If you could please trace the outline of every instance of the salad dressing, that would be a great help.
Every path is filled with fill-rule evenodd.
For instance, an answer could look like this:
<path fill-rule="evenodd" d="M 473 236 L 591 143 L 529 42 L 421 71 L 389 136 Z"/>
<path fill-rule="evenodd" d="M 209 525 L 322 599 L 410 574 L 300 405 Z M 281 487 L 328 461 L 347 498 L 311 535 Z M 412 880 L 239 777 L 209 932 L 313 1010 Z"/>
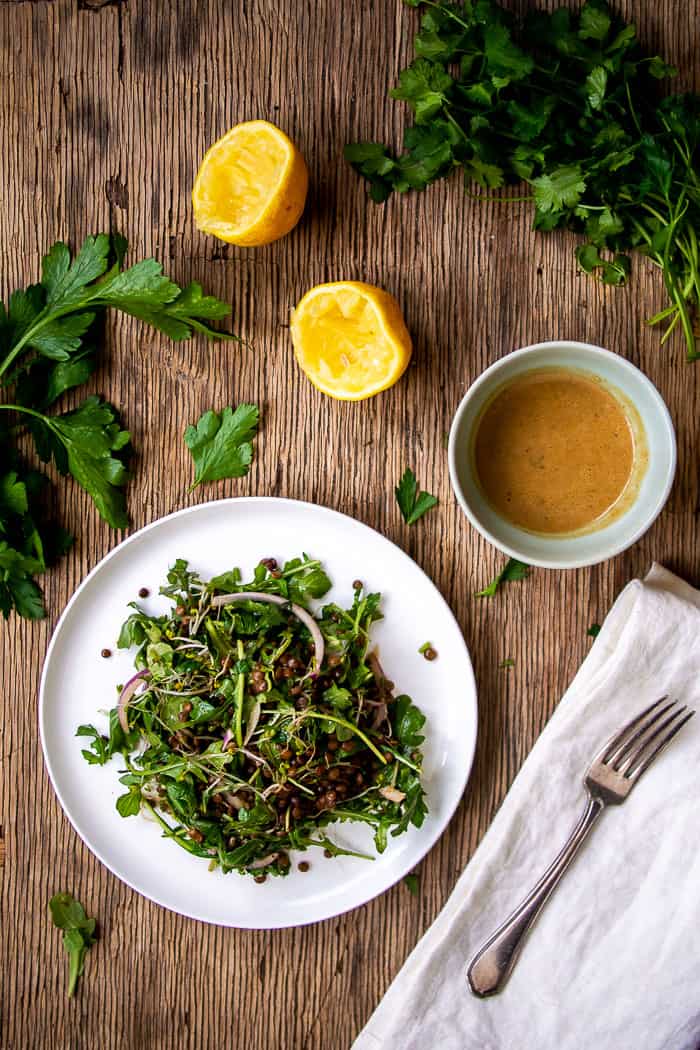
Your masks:
<path fill-rule="evenodd" d="M 599 378 L 588 373 L 561 368 L 542 368 L 519 375 L 499 390 L 487 404 L 476 427 L 473 450 L 476 473 L 485 498 L 504 517 L 517 526 L 536 533 L 560 535 L 603 526 L 626 508 L 645 455 L 641 425 L 633 428 L 632 406 L 627 406 Z"/>

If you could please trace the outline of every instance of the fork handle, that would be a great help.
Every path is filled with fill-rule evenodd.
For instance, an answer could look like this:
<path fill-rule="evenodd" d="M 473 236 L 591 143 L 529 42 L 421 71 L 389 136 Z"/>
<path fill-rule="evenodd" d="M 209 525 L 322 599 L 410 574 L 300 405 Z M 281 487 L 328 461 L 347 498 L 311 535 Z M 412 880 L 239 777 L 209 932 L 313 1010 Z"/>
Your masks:
<path fill-rule="evenodd" d="M 527 934 L 604 807 L 605 803 L 599 798 L 589 797 L 586 809 L 563 848 L 528 895 L 515 910 L 488 940 L 471 961 L 467 971 L 467 979 L 471 990 L 477 997 L 486 997 L 497 993 L 505 983 L 515 964 Z"/>

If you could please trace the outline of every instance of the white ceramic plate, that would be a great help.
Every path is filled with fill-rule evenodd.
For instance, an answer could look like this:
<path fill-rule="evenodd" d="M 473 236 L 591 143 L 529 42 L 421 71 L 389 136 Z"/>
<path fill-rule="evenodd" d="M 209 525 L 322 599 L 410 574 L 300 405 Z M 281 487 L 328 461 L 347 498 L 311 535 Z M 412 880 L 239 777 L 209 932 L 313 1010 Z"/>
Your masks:
<path fill-rule="evenodd" d="M 141 894 L 183 915 L 217 924 L 248 928 L 278 928 L 315 922 L 355 908 L 386 890 L 415 866 L 443 832 L 463 793 L 472 763 L 477 731 L 476 689 L 469 654 L 453 614 L 434 585 L 405 553 L 370 528 L 342 514 L 307 503 L 275 498 L 248 498 L 218 501 L 182 510 L 135 533 L 102 560 L 81 584 L 62 615 L 48 650 L 40 688 L 40 732 L 48 771 L 66 815 L 90 849 L 117 876 Z M 124 788 L 117 782 L 122 763 L 118 756 L 104 767 L 87 765 L 80 753 L 86 742 L 74 736 L 78 724 L 93 723 L 106 732 L 106 711 L 115 704 L 116 686 L 127 679 L 133 664 L 129 653 L 116 651 L 117 632 L 141 586 L 153 595 L 141 601 L 148 612 L 163 612 L 171 604 L 156 595 L 170 564 L 182 556 L 205 578 L 238 565 L 247 576 L 262 557 L 290 558 L 304 551 L 322 560 L 335 586 L 324 601 L 352 602 L 352 581 L 360 577 L 368 588 L 382 591 L 384 620 L 376 624 L 373 635 L 385 670 L 400 691 L 408 692 L 427 716 L 424 777 L 430 812 L 422 828 L 391 839 L 385 853 L 373 861 L 344 857 L 325 859 L 319 849 L 305 852 L 312 868 L 301 874 L 293 863 L 291 875 L 257 884 L 248 876 L 208 871 L 207 864 L 161 836 L 158 826 L 143 817 L 120 818 L 114 801 Z M 345 824 L 328 829 L 335 842 L 374 853 L 370 828 Z M 427 663 L 417 650 L 427 640 L 438 650 L 439 659 Z M 100 657 L 103 647 L 114 651 L 110 660 Z"/>

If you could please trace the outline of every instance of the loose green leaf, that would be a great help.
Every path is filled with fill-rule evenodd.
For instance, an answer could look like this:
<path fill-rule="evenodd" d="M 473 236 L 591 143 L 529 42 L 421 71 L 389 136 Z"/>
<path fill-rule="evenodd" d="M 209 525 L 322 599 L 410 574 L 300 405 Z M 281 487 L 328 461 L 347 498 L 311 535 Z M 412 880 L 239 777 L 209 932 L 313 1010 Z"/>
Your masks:
<path fill-rule="evenodd" d="M 259 423 L 259 410 L 255 404 L 241 404 L 234 410 L 230 407 L 225 407 L 220 414 L 212 410 L 205 412 L 195 426 L 189 426 L 185 432 L 184 440 L 192 455 L 195 465 L 195 478 L 190 491 L 203 482 L 247 475 L 253 454 L 253 442 Z"/>
<path fill-rule="evenodd" d="M 424 514 L 439 503 L 437 498 L 424 491 L 420 491 L 416 478 L 411 469 L 407 468 L 395 490 L 395 496 L 405 522 L 409 525 L 413 524 Z"/>
<path fill-rule="evenodd" d="M 403 882 L 407 889 L 412 895 L 417 896 L 419 892 L 419 876 L 415 873 L 410 873 L 404 877 Z"/>
<path fill-rule="evenodd" d="M 87 917 L 82 905 L 67 893 L 58 893 L 48 902 L 53 925 L 64 931 L 63 942 L 69 956 L 69 973 L 68 996 L 73 997 L 78 978 L 83 973 L 85 958 L 88 950 L 96 941 L 96 919 Z"/>
<path fill-rule="evenodd" d="M 601 631 L 601 627 L 598 623 L 594 623 L 588 628 L 587 633 L 588 637 L 596 638 Z"/>
<path fill-rule="evenodd" d="M 501 585 L 508 582 L 519 581 L 525 579 L 529 574 L 529 566 L 513 558 L 510 558 L 503 569 L 494 579 L 490 584 L 480 591 L 476 592 L 475 597 L 490 597 L 494 596 Z"/>

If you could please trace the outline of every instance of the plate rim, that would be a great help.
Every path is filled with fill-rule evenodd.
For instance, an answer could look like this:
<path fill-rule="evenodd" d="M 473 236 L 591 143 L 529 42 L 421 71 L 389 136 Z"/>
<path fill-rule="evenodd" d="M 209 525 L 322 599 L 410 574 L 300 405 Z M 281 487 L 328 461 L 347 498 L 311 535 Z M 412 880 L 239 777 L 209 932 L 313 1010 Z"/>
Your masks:
<path fill-rule="evenodd" d="M 420 850 L 420 854 L 413 866 L 421 863 L 445 832 L 463 798 L 474 764 L 479 725 L 478 694 L 471 654 L 461 627 L 451 607 L 439 588 L 424 569 L 401 547 L 378 530 L 349 514 L 311 501 L 277 496 L 241 496 L 210 500 L 173 511 L 150 522 L 123 539 L 94 565 L 80 582 L 69 599 L 54 626 L 44 659 L 38 690 L 38 712 L 39 732 L 45 769 L 63 813 L 78 836 L 93 856 L 116 878 L 134 892 L 169 912 L 197 922 L 224 928 L 256 930 L 293 929 L 326 921 L 354 911 L 387 892 L 406 875 L 401 874 L 384 886 L 370 893 L 363 901 L 319 917 L 290 923 L 284 922 L 263 925 L 208 919 L 174 907 L 137 886 L 105 859 L 101 852 L 83 834 L 65 803 L 55 778 L 46 737 L 45 715 L 46 709 L 46 684 L 52 656 L 64 624 L 77 600 L 94 576 L 123 549 L 168 521 L 224 505 L 259 504 L 281 504 L 322 512 L 332 518 L 342 518 L 378 537 L 408 559 L 434 590 L 462 640 L 468 669 L 468 680 L 463 683 L 469 695 L 474 732 L 460 779 L 460 786 L 446 812 Z"/>

